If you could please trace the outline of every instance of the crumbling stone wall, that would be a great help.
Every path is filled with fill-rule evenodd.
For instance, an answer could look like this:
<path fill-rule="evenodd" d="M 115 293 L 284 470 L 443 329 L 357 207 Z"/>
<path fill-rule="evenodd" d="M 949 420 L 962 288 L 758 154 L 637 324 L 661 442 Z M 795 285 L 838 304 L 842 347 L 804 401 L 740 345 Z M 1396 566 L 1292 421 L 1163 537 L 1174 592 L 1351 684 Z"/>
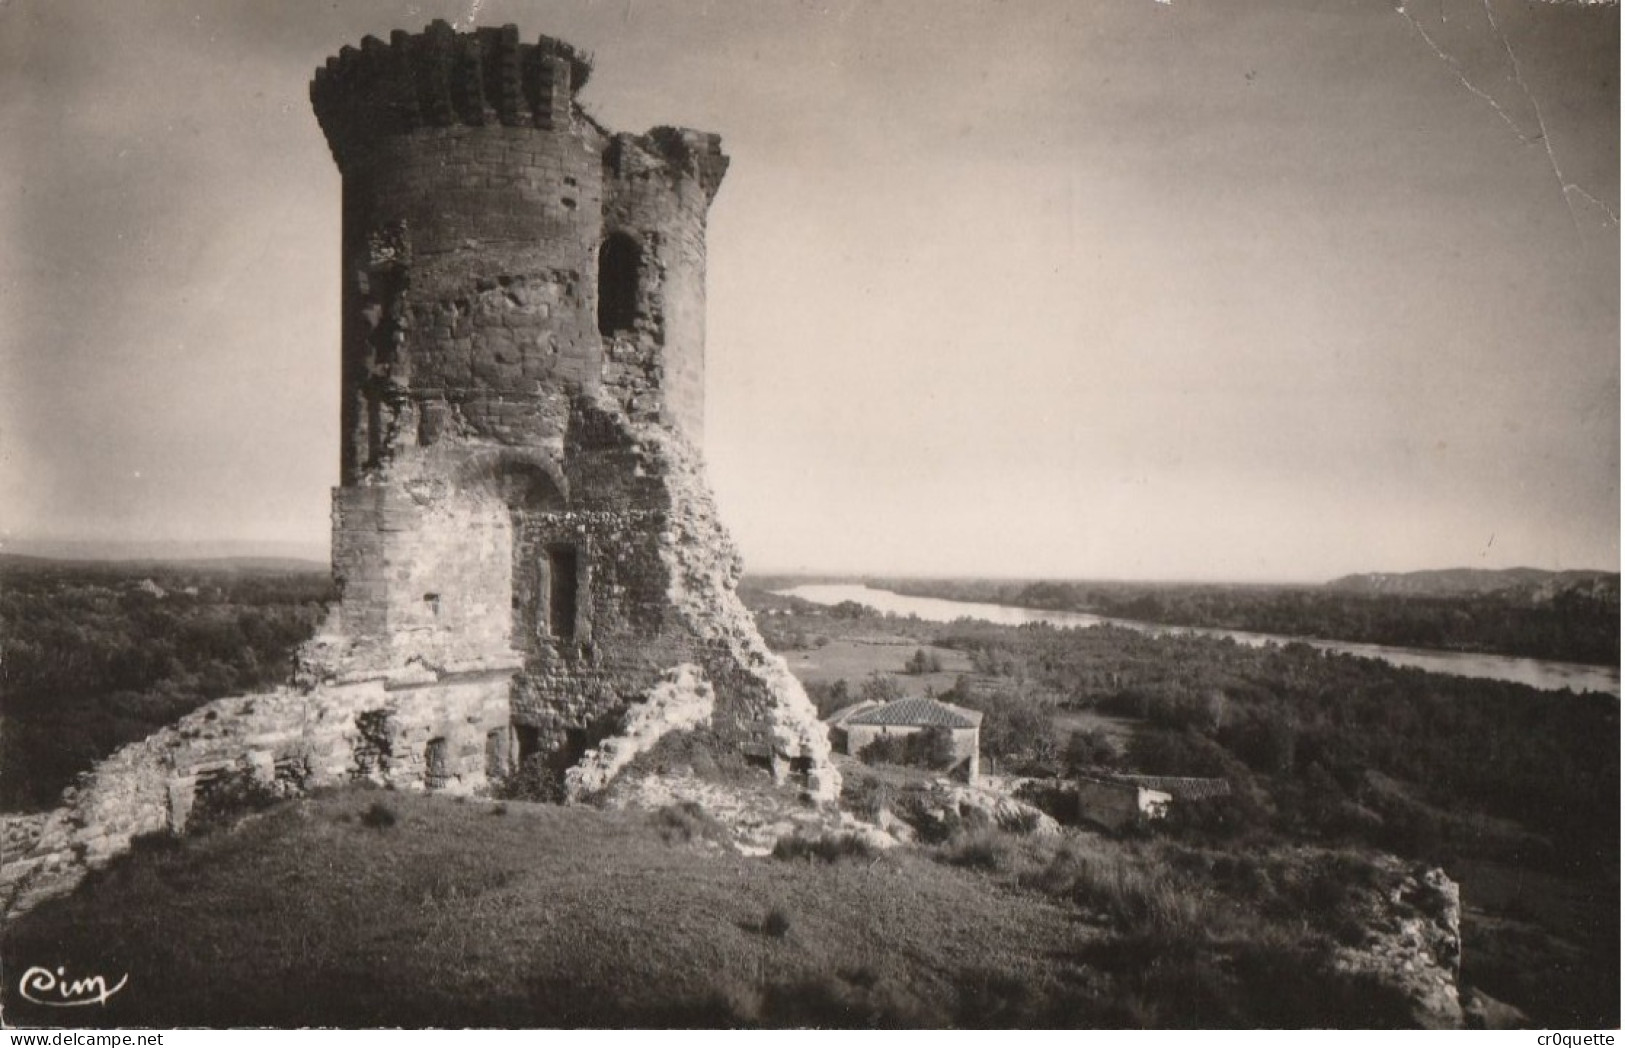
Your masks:
<path fill-rule="evenodd" d="M 64 795 L 64 804 L 31 828 L 28 838 L 9 833 L 0 879 L 0 901 L 9 914 L 71 889 L 89 871 L 128 849 L 134 837 L 186 830 L 201 789 L 223 776 L 245 776 L 272 793 L 363 780 L 404 789 L 424 789 L 431 741 L 442 741 L 443 777 L 433 786 L 452 792 L 474 792 L 510 770 L 509 674 L 490 673 L 389 683 L 381 679 L 302 690 L 290 689 L 214 701 L 147 738 L 124 747 L 99 764 Z"/>

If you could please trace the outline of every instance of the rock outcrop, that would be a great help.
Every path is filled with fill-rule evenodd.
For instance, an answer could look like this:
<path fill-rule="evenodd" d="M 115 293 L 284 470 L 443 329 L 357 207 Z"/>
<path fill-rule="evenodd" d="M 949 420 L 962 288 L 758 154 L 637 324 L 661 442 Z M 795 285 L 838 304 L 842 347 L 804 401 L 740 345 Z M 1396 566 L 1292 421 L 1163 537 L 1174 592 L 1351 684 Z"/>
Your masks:
<path fill-rule="evenodd" d="M 1380 860 L 1379 867 L 1386 875 L 1378 887 L 1369 888 L 1356 904 L 1366 939 L 1361 945 L 1339 947 L 1332 963 L 1335 971 L 1371 978 L 1400 992 L 1409 1001 L 1414 1024 L 1427 1029 L 1460 1029 L 1466 1024 L 1457 984 L 1461 955 L 1459 886 L 1438 868 L 1412 867 L 1389 855 Z"/>

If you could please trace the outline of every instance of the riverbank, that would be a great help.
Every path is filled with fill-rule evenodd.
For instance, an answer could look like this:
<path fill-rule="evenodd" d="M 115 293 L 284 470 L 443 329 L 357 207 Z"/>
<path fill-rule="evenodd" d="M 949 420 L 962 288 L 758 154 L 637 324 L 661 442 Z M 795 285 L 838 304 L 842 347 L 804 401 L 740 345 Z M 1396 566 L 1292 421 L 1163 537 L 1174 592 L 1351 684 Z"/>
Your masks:
<path fill-rule="evenodd" d="M 1155 634 L 1222 638 L 1252 647 L 1301 643 L 1320 650 L 1380 660 L 1391 665 L 1464 677 L 1511 682 L 1546 691 L 1597 692 L 1620 697 L 1619 667 L 1469 652 L 1431 650 L 1208 627 L 1172 625 L 1107 617 L 1083 612 L 1026 608 L 999 604 L 910 595 L 853 583 L 812 583 L 777 589 L 773 592 L 830 607 L 847 600 L 886 613 L 944 623 L 966 618 L 1013 626 L 1040 622 L 1062 627 L 1091 627 L 1109 624 Z"/>

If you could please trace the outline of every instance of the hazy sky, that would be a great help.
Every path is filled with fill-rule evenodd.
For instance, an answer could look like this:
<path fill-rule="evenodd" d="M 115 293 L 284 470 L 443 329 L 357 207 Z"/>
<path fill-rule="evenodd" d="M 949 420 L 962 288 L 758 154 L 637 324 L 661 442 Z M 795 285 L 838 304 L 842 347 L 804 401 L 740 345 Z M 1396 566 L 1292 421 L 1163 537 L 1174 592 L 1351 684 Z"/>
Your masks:
<path fill-rule="evenodd" d="M 306 99 L 310 71 L 342 45 L 444 17 L 561 36 L 597 55 L 586 107 L 621 131 L 673 123 L 719 132 L 734 162 L 711 214 L 707 453 L 722 509 L 752 568 L 1117 577 L 1321 579 L 1345 572 L 1467 565 L 1619 568 L 1619 9 L 1497 0 L 1303 0 L 900 0 L 482 3 L 216 0 L 0 0 L 0 533 L 12 539 L 325 541 L 338 459 L 339 179 Z"/>

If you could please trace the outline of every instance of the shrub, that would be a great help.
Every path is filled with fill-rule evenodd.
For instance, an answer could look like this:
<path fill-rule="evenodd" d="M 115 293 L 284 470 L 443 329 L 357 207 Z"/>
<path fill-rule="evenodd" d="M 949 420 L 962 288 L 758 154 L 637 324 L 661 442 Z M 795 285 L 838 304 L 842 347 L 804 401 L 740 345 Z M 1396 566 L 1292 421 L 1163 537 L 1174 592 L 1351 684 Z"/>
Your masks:
<path fill-rule="evenodd" d="M 1003 870 L 1009 867 L 1013 853 L 1012 843 L 1005 833 L 990 827 L 983 827 L 956 836 L 941 846 L 941 855 L 949 864 L 962 867 L 989 870 Z"/>
<path fill-rule="evenodd" d="M 360 816 L 361 823 L 369 828 L 380 829 L 386 829 L 394 826 L 397 822 L 397 816 L 393 809 L 381 801 L 374 801 Z"/>
<path fill-rule="evenodd" d="M 710 813 L 695 801 L 686 801 L 661 808 L 651 815 L 651 821 L 662 839 L 668 843 L 687 843 L 697 839 L 723 841 L 728 839 L 728 830 Z"/>
<path fill-rule="evenodd" d="M 504 799 L 548 803 L 562 803 L 565 798 L 564 782 L 560 774 L 549 762 L 548 756 L 544 754 L 532 754 L 523 761 L 516 770 L 500 782 L 492 791 L 492 796 Z"/>
<path fill-rule="evenodd" d="M 870 972 L 859 970 L 771 984 L 738 996 L 745 1006 L 733 1008 L 733 1020 L 772 1029 L 842 1029 L 865 1028 L 919 1029 L 935 1025 L 941 1021 L 904 989 Z"/>
<path fill-rule="evenodd" d="M 1063 825 L 1076 823 L 1078 819 L 1077 790 L 1070 780 L 1058 780 L 1042 781 L 1028 780 L 1015 791 L 1015 798 L 1050 816 Z"/>
<path fill-rule="evenodd" d="M 1213 914 L 1205 912 L 1198 894 L 1155 861 L 1121 853 L 1083 854 L 1069 847 L 1057 851 L 1044 869 L 1023 879 L 1028 885 L 1053 896 L 1067 898 L 1084 908 L 1098 911 L 1121 928 L 1165 938 L 1182 939 L 1199 935 L 1213 926 Z"/>
<path fill-rule="evenodd" d="M 791 925 L 790 918 L 781 907 L 773 907 L 767 913 L 762 921 L 761 928 L 763 934 L 776 939 L 783 939 L 788 935 Z"/>
<path fill-rule="evenodd" d="M 953 806 L 943 806 L 927 789 L 914 789 L 899 795 L 894 809 L 895 813 L 915 831 L 921 841 L 928 844 L 940 844 L 967 830 L 989 825 L 990 821 L 984 812 L 973 808 L 963 815 Z"/>
<path fill-rule="evenodd" d="M 809 682 L 804 685 L 804 689 L 813 703 L 819 717 L 823 719 L 854 702 L 848 683 L 843 677 L 832 682 Z"/>
<path fill-rule="evenodd" d="M 920 675 L 942 672 L 943 667 L 940 657 L 934 652 L 928 652 L 920 648 L 905 662 L 904 672 L 910 675 Z"/>
<path fill-rule="evenodd" d="M 1121 754 L 1115 742 L 1105 732 L 1095 729 L 1072 731 L 1064 755 L 1065 764 L 1074 772 L 1079 769 L 1093 767 L 1115 767 L 1121 759 Z"/>
<path fill-rule="evenodd" d="M 903 698 L 905 693 L 898 681 L 891 675 L 878 672 L 874 672 L 860 685 L 859 698 L 864 701 L 871 701 L 884 704 Z"/>
<path fill-rule="evenodd" d="M 886 736 L 877 738 L 861 749 L 858 755 L 863 762 L 869 764 L 884 763 L 922 767 L 935 770 L 947 770 L 959 761 L 954 752 L 952 732 L 945 727 L 930 727 L 907 735 Z"/>
<path fill-rule="evenodd" d="M 891 809 L 895 803 L 896 792 L 892 786 L 880 780 L 861 777 L 855 774 L 849 774 L 843 779 L 841 803 L 847 810 L 870 822 L 878 822 L 883 813 Z"/>
<path fill-rule="evenodd" d="M 275 784 L 262 781 L 251 769 L 237 769 L 197 784 L 193 806 L 186 820 L 187 833 L 206 834 L 229 826 L 248 813 L 265 810 L 283 798 Z"/>
<path fill-rule="evenodd" d="M 751 762 L 737 747 L 724 742 L 715 733 L 705 729 L 670 732 L 657 741 L 654 746 L 636 756 L 631 765 L 632 769 L 652 772 L 659 775 L 690 774 L 702 780 L 730 785 L 762 781 L 768 777 L 763 768 Z"/>

